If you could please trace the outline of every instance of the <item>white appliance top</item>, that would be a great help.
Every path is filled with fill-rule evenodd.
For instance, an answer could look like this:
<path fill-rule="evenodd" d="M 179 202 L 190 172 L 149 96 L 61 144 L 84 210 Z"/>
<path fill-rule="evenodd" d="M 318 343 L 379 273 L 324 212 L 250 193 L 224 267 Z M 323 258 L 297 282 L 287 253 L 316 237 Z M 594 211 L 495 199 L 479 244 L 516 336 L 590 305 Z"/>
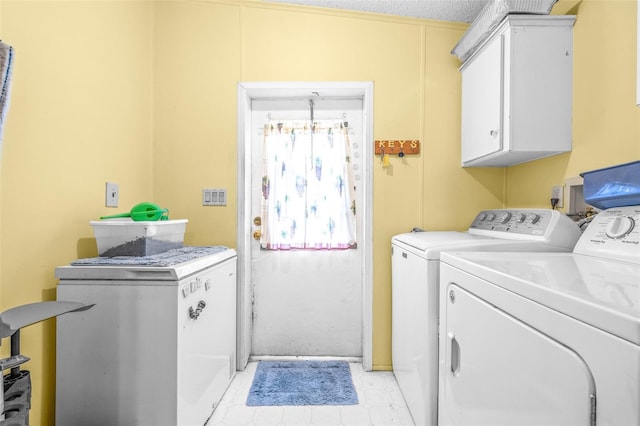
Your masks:
<path fill-rule="evenodd" d="M 455 252 L 443 253 L 442 261 L 493 284 L 636 344 L 640 346 L 640 237 L 639 206 L 608 209 L 596 216 L 583 235 L 572 253 Z"/>
<path fill-rule="evenodd" d="M 199 251 L 198 257 L 175 264 L 171 260 L 172 254 L 168 252 L 144 258 L 163 258 L 155 264 L 166 263 L 170 266 L 143 265 L 140 258 L 133 257 L 129 259 L 123 257 L 113 258 L 113 263 L 109 263 L 110 258 L 99 258 L 81 259 L 68 266 L 60 266 L 55 269 L 55 277 L 61 280 L 71 281 L 78 280 L 131 281 L 152 281 L 157 282 L 165 281 L 169 282 L 176 281 L 233 258 L 237 257 L 236 250 L 224 247 L 211 248 L 215 250 L 205 251 Z M 175 258 L 183 259 L 178 254 Z"/>
<path fill-rule="evenodd" d="M 544 248 L 536 243 L 541 243 L 550 251 L 571 251 L 582 234 L 579 228 L 571 219 L 555 210 L 540 209 L 517 210 L 513 209 L 483 210 L 474 219 L 467 232 L 441 231 L 414 232 L 396 235 L 392 239 L 392 244 L 401 245 L 430 259 L 439 259 L 440 251 L 453 249 L 478 250 L 491 247 L 494 251 L 498 249 L 508 250 L 513 247 L 520 251 L 524 251 L 529 247 L 531 251 L 539 251 Z"/>

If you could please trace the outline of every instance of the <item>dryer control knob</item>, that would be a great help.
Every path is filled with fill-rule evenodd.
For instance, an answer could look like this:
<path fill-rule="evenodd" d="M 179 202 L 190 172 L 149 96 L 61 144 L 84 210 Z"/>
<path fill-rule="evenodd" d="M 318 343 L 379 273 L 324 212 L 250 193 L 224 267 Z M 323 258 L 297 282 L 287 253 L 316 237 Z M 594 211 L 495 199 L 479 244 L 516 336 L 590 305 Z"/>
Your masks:
<path fill-rule="evenodd" d="M 633 219 L 629 217 L 622 217 L 618 216 L 608 223 L 605 231 L 607 236 L 615 239 L 623 237 L 633 230 L 635 223 Z"/>

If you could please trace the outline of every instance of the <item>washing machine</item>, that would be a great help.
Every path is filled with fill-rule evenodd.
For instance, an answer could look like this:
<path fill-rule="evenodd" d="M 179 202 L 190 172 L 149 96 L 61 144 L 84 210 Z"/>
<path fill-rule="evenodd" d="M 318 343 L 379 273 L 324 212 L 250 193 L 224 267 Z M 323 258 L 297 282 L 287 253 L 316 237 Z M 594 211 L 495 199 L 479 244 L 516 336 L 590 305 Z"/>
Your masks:
<path fill-rule="evenodd" d="M 599 213 L 584 232 L 572 253 L 448 252 L 441 256 L 439 400 L 439 420 L 441 425 L 640 425 L 640 206 L 614 207 Z"/>
<path fill-rule="evenodd" d="M 446 250 L 480 250 L 526 252 L 571 252 L 581 233 L 577 225 L 569 218 L 555 210 L 543 209 L 516 210 L 512 209 L 485 210 L 478 213 L 466 232 L 444 231 L 414 232 L 397 235 L 392 238 L 392 363 L 394 374 L 416 425 L 424 426 L 437 424 L 438 360 L 438 303 L 440 268 L 440 254 Z"/>

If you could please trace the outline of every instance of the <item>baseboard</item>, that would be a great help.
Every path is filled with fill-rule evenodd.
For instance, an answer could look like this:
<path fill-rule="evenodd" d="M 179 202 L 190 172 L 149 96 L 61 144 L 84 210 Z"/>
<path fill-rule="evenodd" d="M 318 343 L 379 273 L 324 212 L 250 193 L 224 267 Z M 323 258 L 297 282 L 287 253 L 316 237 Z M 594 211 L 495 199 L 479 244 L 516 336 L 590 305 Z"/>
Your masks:
<path fill-rule="evenodd" d="M 345 361 L 351 363 L 362 363 L 362 357 L 352 357 L 330 356 L 292 356 L 280 355 L 276 356 L 270 355 L 252 355 L 248 358 L 250 362 L 265 361 Z"/>

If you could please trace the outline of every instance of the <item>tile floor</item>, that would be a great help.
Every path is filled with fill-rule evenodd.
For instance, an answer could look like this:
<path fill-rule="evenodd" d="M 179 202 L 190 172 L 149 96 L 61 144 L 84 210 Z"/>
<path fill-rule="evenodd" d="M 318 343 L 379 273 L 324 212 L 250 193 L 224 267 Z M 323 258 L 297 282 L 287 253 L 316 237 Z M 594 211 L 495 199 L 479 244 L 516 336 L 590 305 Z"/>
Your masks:
<path fill-rule="evenodd" d="M 393 426 L 398 425 L 409 426 L 414 424 L 393 373 L 389 371 L 379 371 L 365 372 L 361 363 L 350 362 L 350 366 L 353 382 L 358 394 L 359 404 L 347 406 L 296 406 L 250 407 L 245 404 L 258 362 L 250 362 L 244 371 L 238 371 L 235 377 L 207 425 L 215 426 L 310 425 L 344 425 L 355 426 L 364 425 Z"/>

